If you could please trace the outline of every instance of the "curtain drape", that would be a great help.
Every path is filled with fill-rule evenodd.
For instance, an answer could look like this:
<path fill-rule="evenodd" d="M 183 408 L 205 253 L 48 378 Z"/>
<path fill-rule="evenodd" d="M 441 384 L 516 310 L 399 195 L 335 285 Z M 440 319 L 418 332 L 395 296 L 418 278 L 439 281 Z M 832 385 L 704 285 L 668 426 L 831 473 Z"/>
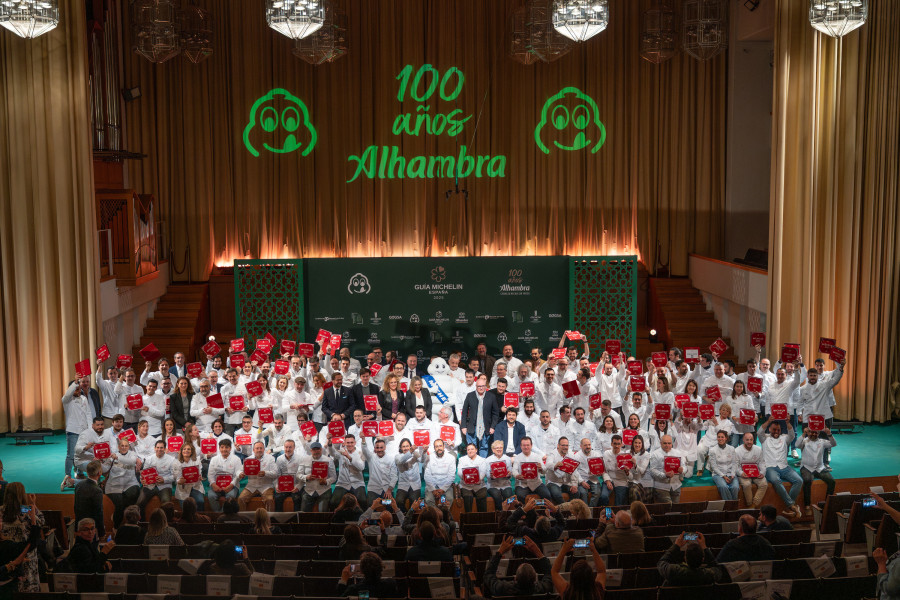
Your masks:
<path fill-rule="evenodd" d="M 87 358 L 93 360 L 99 329 L 99 295 L 92 174 L 84 4 L 78 0 L 60 0 L 61 22 L 56 29 L 34 40 L 25 40 L 3 30 L 0 34 L 0 278 L 2 285 L 0 292 L 0 351 L 4 364 L 4 376 L 0 378 L 0 431 L 14 430 L 21 424 L 27 429 L 64 426 L 60 395 L 74 375 L 74 363 Z"/>
<path fill-rule="evenodd" d="M 836 417 L 885 421 L 895 409 L 900 383 L 900 348 L 898 344 L 898 295 L 900 284 L 900 220 L 898 213 L 898 184 L 900 168 L 900 3 L 871 2 L 868 24 L 839 41 L 817 33 L 809 26 L 806 2 L 779 0 L 776 19 L 773 173 L 770 216 L 769 323 L 773 349 L 788 341 L 800 343 L 807 365 L 822 355 L 829 369 L 832 362 L 818 352 L 819 337 L 832 337 L 847 351 L 846 374 L 836 390 Z"/>
<path fill-rule="evenodd" d="M 263 2 L 199 1 L 215 18 L 215 52 L 208 61 L 196 66 L 180 57 L 157 66 L 130 52 L 124 65 L 126 87 L 141 86 L 142 97 L 126 106 L 127 148 L 149 156 L 130 168 L 135 188 L 154 193 L 162 205 L 178 268 L 189 246 L 192 277 L 203 280 L 216 262 L 230 264 L 233 258 L 523 255 L 637 253 L 652 271 L 658 257 L 677 274 L 686 275 L 688 251 L 719 257 L 723 244 L 726 55 L 704 63 L 682 54 L 660 66 L 639 58 L 641 12 L 650 1 L 611 0 L 610 28 L 554 63 L 523 66 L 507 56 L 507 17 L 521 2 L 509 0 L 387 0 L 345 3 L 349 18 L 349 53 L 335 63 L 314 67 L 291 55 L 292 42 L 266 26 Z M 506 157 L 505 177 L 467 177 L 459 183 L 470 195 L 444 194 L 455 187 L 453 179 L 355 179 L 351 155 L 361 155 L 368 146 L 397 146 L 402 156 L 456 156 L 464 143 L 472 154 Z M 241 139 L 254 100 L 278 86 L 304 99 L 319 137 L 313 153 L 251 156 Z M 608 137 L 599 152 L 541 152 L 534 135 L 545 101 L 567 86 L 575 86 L 595 100 Z M 407 64 L 415 71 L 427 62 L 442 74 L 456 66 L 466 77 L 460 96 L 452 101 L 398 102 L 399 76 Z M 394 135 L 391 127 L 399 114 L 446 114 L 458 108 L 467 120 L 460 135 Z"/>

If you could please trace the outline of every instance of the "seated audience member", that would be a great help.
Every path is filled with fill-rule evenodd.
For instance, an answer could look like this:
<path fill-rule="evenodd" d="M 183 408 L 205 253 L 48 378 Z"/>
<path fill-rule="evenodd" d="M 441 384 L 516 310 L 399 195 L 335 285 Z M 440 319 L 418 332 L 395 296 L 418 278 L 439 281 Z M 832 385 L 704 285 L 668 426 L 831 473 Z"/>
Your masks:
<path fill-rule="evenodd" d="M 14 597 L 21 583 L 20 578 L 24 576 L 24 565 L 31 550 L 37 547 L 41 539 L 41 529 L 34 511 L 28 511 L 27 535 L 18 541 L 11 539 L 10 535 L 4 533 L 4 525 L 1 510 L 0 514 L 0 598 L 6 600 Z"/>
<path fill-rule="evenodd" d="M 212 523 L 209 517 L 198 512 L 198 508 L 196 500 L 192 497 L 189 497 L 182 502 L 182 512 L 181 516 L 177 521 L 181 523 Z"/>
<path fill-rule="evenodd" d="M 234 522 L 243 523 L 248 523 L 251 521 L 246 517 L 239 514 L 240 508 L 238 501 L 233 498 L 226 500 L 223 504 L 223 514 L 218 517 L 216 521 L 218 523 Z"/>
<path fill-rule="evenodd" d="M 613 521 L 607 522 L 601 517 L 601 523 L 602 533 L 595 538 L 594 543 L 599 552 L 618 553 L 635 553 L 644 551 L 644 536 L 641 528 L 633 525 L 633 518 L 627 511 L 621 510 L 615 514 Z"/>
<path fill-rule="evenodd" d="M 773 505 L 767 504 L 760 507 L 757 530 L 758 532 L 771 531 L 794 530 L 791 522 L 786 518 L 777 514 L 777 510 Z"/>
<path fill-rule="evenodd" d="M 594 545 L 590 545 L 594 565 L 592 569 L 585 559 L 577 560 L 571 567 L 568 580 L 562 577 L 561 573 L 568 554 L 574 547 L 575 540 L 571 538 L 565 541 L 558 554 L 551 570 L 553 586 L 562 600 L 598 600 L 604 598 L 607 578 L 605 564 Z"/>
<path fill-rule="evenodd" d="M 441 538 L 436 535 L 436 531 L 434 525 L 427 521 L 417 528 L 417 536 L 419 540 L 416 544 L 408 549 L 405 560 L 410 561 L 430 561 L 453 562 L 453 555 L 450 549 L 446 546 Z"/>
<path fill-rule="evenodd" d="M 374 548 L 366 543 L 361 527 L 355 524 L 348 524 L 344 529 L 342 539 L 339 544 L 339 558 L 342 560 L 359 560 L 362 555 L 367 552 L 374 552 L 381 555 L 383 551 L 381 548 Z"/>
<path fill-rule="evenodd" d="M 553 591 L 550 562 L 543 554 L 539 545 L 529 538 L 525 539 L 525 552 L 538 559 L 537 563 L 533 564 L 526 562 L 519 566 L 512 580 L 497 578 L 497 571 L 502 556 L 513 547 L 514 538 L 506 537 L 503 541 L 498 552 L 493 555 L 486 568 L 483 581 L 485 592 L 494 597 L 501 596 L 523 596 L 548 594 Z"/>
<path fill-rule="evenodd" d="M 513 533 L 518 537 L 529 537 L 538 543 L 558 541 L 565 529 L 565 523 L 555 505 L 549 500 L 543 500 L 546 508 L 542 517 L 535 508 L 536 499 L 532 498 L 523 507 L 518 508 L 507 518 L 507 530 Z M 549 514 L 554 514 L 554 523 L 550 521 Z"/>
<path fill-rule="evenodd" d="M 173 528 L 168 525 L 168 520 L 165 513 L 161 508 L 157 508 L 151 515 L 148 521 L 147 532 L 144 541 L 144 545 L 156 545 L 181 546 L 185 545 L 178 532 Z"/>
<path fill-rule="evenodd" d="M 579 520 L 585 520 L 593 518 L 590 508 L 583 500 L 577 498 L 559 505 L 558 508 L 559 512 L 568 513 L 573 518 Z"/>
<path fill-rule="evenodd" d="M 671 547 L 664 554 L 657 563 L 657 567 L 667 586 L 685 586 L 704 585 L 721 582 L 725 579 L 723 569 L 717 565 L 716 560 L 711 551 L 706 546 L 705 538 L 702 533 L 697 533 L 697 541 L 685 541 L 683 532 Z"/>
<path fill-rule="evenodd" d="M 281 529 L 277 526 L 272 525 L 271 522 L 268 511 L 264 508 L 260 507 L 255 511 L 254 518 L 254 524 L 250 531 L 250 532 L 254 534 L 269 535 L 273 534 L 277 535 L 282 533 Z"/>
<path fill-rule="evenodd" d="M 757 520 L 752 515 L 744 514 L 739 521 L 739 536 L 728 541 L 718 554 L 717 559 L 719 563 L 739 561 L 751 561 L 774 560 L 776 556 L 774 549 L 768 540 L 757 533 Z"/>
<path fill-rule="evenodd" d="M 344 494 L 332 515 L 331 523 L 351 522 L 356 523 L 363 512 L 359 505 L 359 501 L 354 494 Z"/>
<path fill-rule="evenodd" d="M 136 505 L 132 505 L 125 508 L 123 515 L 123 520 L 122 524 L 116 532 L 115 541 L 117 545 L 131 546 L 132 545 L 142 545 L 146 534 L 145 529 L 139 525 L 141 518 L 141 513 L 140 508 Z"/>
<path fill-rule="evenodd" d="M 207 562 L 200 570 L 201 575 L 210 575 L 249 576 L 254 572 L 253 567 L 247 557 L 247 552 L 245 547 L 241 548 L 241 553 L 236 552 L 238 547 L 232 540 L 228 539 L 223 541 L 213 553 L 212 560 Z"/>
<path fill-rule="evenodd" d="M 631 514 L 634 525 L 641 527 L 651 526 L 655 524 L 655 519 L 650 514 L 644 503 L 640 501 L 635 501 L 630 504 L 629 511 Z"/>
<path fill-rule="evenodd" d="M 897 552 L 889 557 L 883 548 L 876 548 L 872 554 L 877 566 L 877 579 L 876 596 L 882 600 L 891 600 L 900 597 L 900 560 Z M 896 525 L 900 525 L 900 511 L 891 507 L 877 494 L 873 494 L 877 507 L 884 511 L 887 515 L 891 517 Z M 900 492 L 900 482 L 897 487 Z"/>
<path fill-rule="evenodd" d="M 402 529 L 407 517 L 404 515 L 399 526 L 393 526 L 393 517 L 396 512 L 402 515 L 394 502 L 392 502 L 386 506 L 382 504 L 381 499 L 376 499 L 372 506 L 359 517 L 359 524 L 364 527 L 363 533 L 366 535 L 405 535 L 408 533 Z M 377 519 L 379 523 L 368 523 L 368 521 Z"/>
<path fill-rule="evenodd" d="M 66 560 L 71 571 L 77 573 L 100 573 L 109 572 L 113 566 L 107 559 L 108 554 L 116 545 L 114 541 L 106 542 L 101 548 L 97 539 L 97 531 L 93 519 L 87 518 L 78 521 L 75 541 Z"/>
<path fill-rule="evenodd" d="M 351 585 L 349 582 L 351 577 L 351 565 L 344 566 L 340 580 L 337 585 L 337 595 L 341 597 L 360 596 L 360 592 L 366 592 L 370 598 L 399 598 L 401 595 L 394 580 L 382 578 L 383 567 L 382 560 L 376 553 L 368 552 L 362 555 L 360 559 L 359 568 L 363 579 Z"/>

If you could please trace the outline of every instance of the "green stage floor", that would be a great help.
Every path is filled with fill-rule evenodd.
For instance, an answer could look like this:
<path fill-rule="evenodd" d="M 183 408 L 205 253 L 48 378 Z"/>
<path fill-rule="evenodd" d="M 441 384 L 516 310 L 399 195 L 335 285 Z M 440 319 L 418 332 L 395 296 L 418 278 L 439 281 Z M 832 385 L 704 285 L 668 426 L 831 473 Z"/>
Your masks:
<path fill-rule="evenodd" d="M 836 435 L 837 446 L 834 450 L 831 465 L 835 479 L 873 477 L 897 475 L 900 471 L 900 422 L 883 425 L 865 425 L 863 433 Z M 46 437 L 47 443 L 24 446 L 16 446 L 11 438 L 0 439 L 0 459 L 3 463 L 3 476 L 8 481 L 22 481 L 28 493 L 59 493 L 59 485 L 63 478 L 66 445 L 65 436 L 61 431 Z M 700 478 L 694 477 L 685 481 L 685 486 L 698 486 L 713 485 L 709 475 Z"/>

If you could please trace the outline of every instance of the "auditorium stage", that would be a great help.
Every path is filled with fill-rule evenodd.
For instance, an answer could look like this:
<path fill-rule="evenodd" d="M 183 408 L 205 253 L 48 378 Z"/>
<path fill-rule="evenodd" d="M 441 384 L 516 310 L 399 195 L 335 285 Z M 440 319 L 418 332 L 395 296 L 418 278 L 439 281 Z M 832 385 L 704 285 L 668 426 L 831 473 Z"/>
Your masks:
<path fill-rule="evenodd" d="M 859 434 L 841 434 L 836 436 L 837 444 L 832 463 L 833 475 L 836 479 L 865 478 L 896 476 L 900 471 L 900 423 L 864 425 L 864 432 Z M 0 440 L 0 458 L 3 462 L 3 476 L 8 481 L 22 481 L 29 493 L 48 494 L 59 493 L 59 485 L 63 477 L 66 443 L 64 432 L 57 432 L 52 436 L 47 436 L 47 443 L 43 445 L 15 446 L 11 437 Z M 684 482 L 686 487 L 713 486 L 711 476 L 695 477 Z"/>

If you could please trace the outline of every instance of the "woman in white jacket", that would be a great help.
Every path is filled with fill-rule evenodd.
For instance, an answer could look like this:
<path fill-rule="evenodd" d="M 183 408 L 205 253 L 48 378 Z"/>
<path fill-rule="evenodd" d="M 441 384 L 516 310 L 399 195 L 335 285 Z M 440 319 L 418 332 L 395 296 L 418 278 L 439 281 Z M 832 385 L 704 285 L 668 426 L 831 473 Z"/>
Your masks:
<path fill-rule="evenodd" d="M 202 509 L 205 505 L 205 498 L 203 485 L 201 480 L 202 470 L 200 461 L 197 458 L 196 452 L 192 443 L 184 443 L 172 468 L 174 479 L 176 484 L 174 494 L 175 498 L 182 502 L 189 497 L 193 497 L 197 504 Z M 188 482 L 185 476 L 184 470 L 190 468 L 196 467 L 197 480 L 194 482 Z"/>
<path fill-rule="evenodd" d="M 692 476 L 694 467 L 698 454 L 697 448 L 698 446 L 697 435 L 701 428 L 701 424 L 699 418 L 685 419 L 680 414 L 676 419 L 674 423 L 673 447 L 680 451 L 684 461 L 685 473 L 685 477 L 688 478 Z"/>
<path fill-rule="evenodd" d="M 740 421 L 741 409 L 752 410 L 755 412 L 753 398 L 745 392 L 745 385 L 743 381 L 737 380 L 734 384 L 729 402 L 731 409 L 734 428 L 731 438 L 731 445 L 735 447 L 740 446 L 744 433 L 753 433 L 756 438 L 755 424 L 742 424 Z"/>
<path fill-rule="evenodd" d="M 512 465 L 512 458 L 504 455 L 504 443 L 499 440 L 492 443 L 491 448 L 492 454 L 485 459 L 486 465 L 486 473 L 485 477 L 488 486 L 487 491 L 488 495 L 494 500 L 494 510 L 499 511 L 503 509 L 502 502 L 515 495 L 511 485 Z M 493 477 L 494 469 L 502 472 L 502 467 L 491 467 L 495 463 L 501 463 L 506 465 L 506 477 Z"/>
<path fill-rule="evenodd" d="M 732 410 L 730 405 L 726 403 L 720 406 L 718 418 L 714 417 L 704 421 L 704 433 L 698 446 L 697 476 L 702 476 L 704 471 L 708 454 L 710 448 L 718 444 L 717 435 L 719 431 L 724 431 L 728 435 L 730 439 L 734 432 L 734 425 L 731 419 Z"/>
<path fill-rule="evenodd" d="M 457 467 L 457 474 L 460 479 L 459 488 L 464 504 L 465 511 L 468 513 L 472 512 L 473 498 L 479 512 L 483 513 L 487 512 L 487 498 L 488 494 L 485 482 L 487 464 L 486 459 L 478 455 L 476 444 L 470 443 L 466 445 L 466 456 L 460 458 Z M 467 476 L 474 479 L 467 484 Z"/>
<path fill-rule="evenodd" d="M 269 390 L 269 383 L 265 376 L 260 374 L 255 380 L 262 386 L 262 394 L 252 397 L 249 404 L 250 409 L 254 411 L 253 418 L 253 427 L 260 427 L 259 416 L 259 409 L 264 408 L 273 408 L 273 419 L 275 414 L 281 413 L 282 408 L 283 392 L 279 395 L 275 395 L 274 392 Z M 283 386 L 286 390 L 287 382 L 285 377 L 283 385 L 280 378 L 278 383 Z"/>
<path fill-rule="evenodd" d="M 632 501 L 650 502 L 653 495 L 653 480 L 649 470 L 650 456 L 651 454 L 645 443 L 645 438 L 641 435 L 637 435 L 632 441 L 630 448 L 630 452 L 634 462 L 634 466 L 629 473 L 628 479 L 629 481 L 629 500 Z"/>
<path fill-rule="evenodd" d="M 408 499 L 411 505 L 420 499 L 421 493 L 422 480 L 421 475 L 421 463 L 425 448 L 418 447 L 414 449 L 409 439 L 404 438 L 399 445 L 399 453 L 394 457 L 398 473 L 398 484 L 395 496 L 398 510 L 407 511 L 406 502 Z"/>
<path fill-rule="evenodd" d="M 126 507 L 135 504 L 140 493 L 140 488 L 136 476 L 136 471 L 139 467 L 140 457 L 132 450 L 128 440 L 118 439 L 118 452 L 113 454 L 108 460 L 103 461 L 107 479 L 106 480 L 104 492 L 114 504 L 115 509 L 113 518 L 115 527 L 119 527 Z M 111 460 L 111 466 L 107 464 Z"/>

